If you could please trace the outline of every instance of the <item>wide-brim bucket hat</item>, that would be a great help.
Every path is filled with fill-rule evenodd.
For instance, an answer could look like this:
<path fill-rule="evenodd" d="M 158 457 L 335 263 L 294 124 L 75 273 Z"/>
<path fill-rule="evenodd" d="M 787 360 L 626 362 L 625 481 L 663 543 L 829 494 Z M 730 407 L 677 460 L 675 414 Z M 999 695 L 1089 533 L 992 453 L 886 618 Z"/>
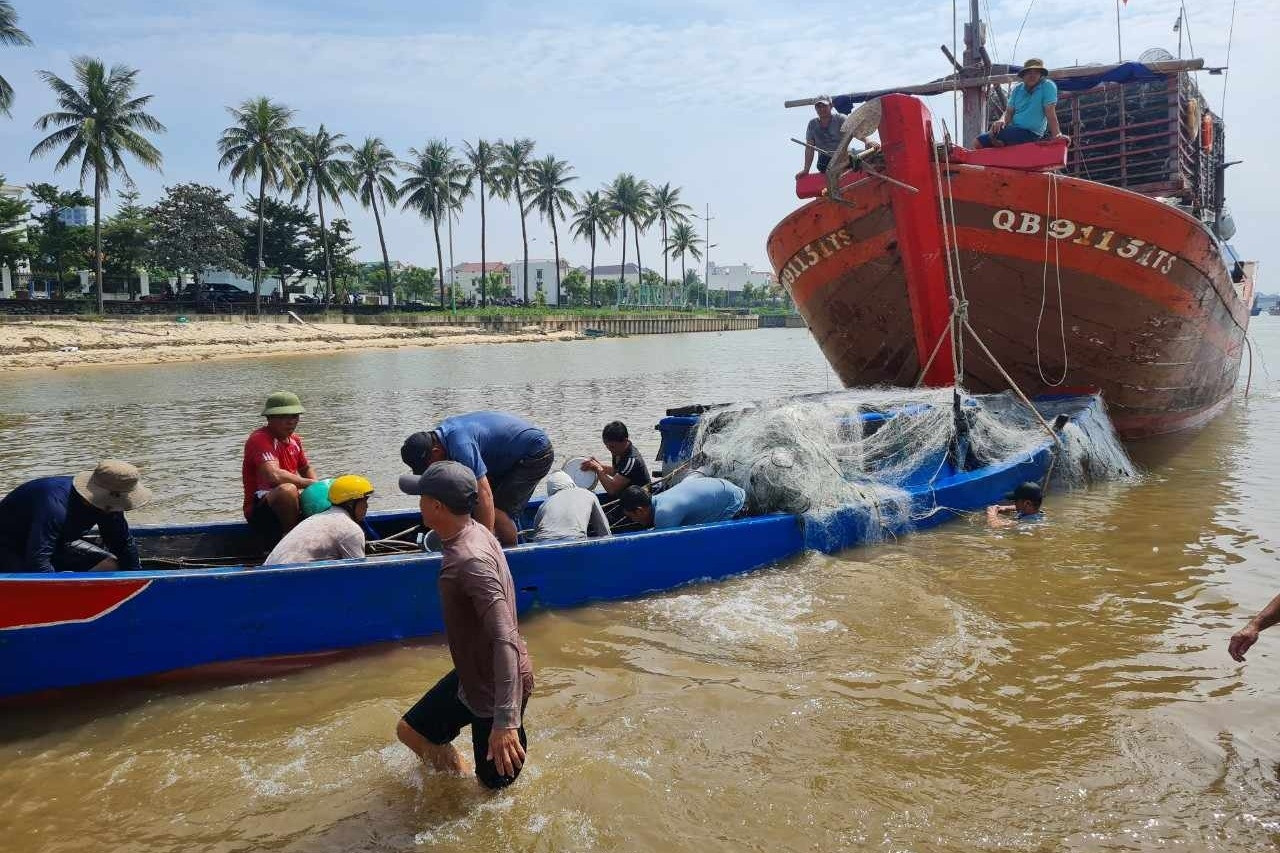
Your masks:
<path fill-rule="evenodd" d="M 1049 71 L 1045 66 L 1042 60 L 1035 58 L 1027 60 L 1017 74 L 1019 78 L 1023 77 L 1028 71 L 1040 71 L 1044 77 L 1049 77 Z"/>
<path fill-rule="evenodd" d="M 91 471 L 79 472 L 73 479 L 73 485 L 77 493 L 92 506 L 107 512 L 121 512 L 140 508 L 152 500 L 152 492 L 140 482 L 140 472 L 135 466 L 127 462 L 116 460 L 104 460 Z"/>

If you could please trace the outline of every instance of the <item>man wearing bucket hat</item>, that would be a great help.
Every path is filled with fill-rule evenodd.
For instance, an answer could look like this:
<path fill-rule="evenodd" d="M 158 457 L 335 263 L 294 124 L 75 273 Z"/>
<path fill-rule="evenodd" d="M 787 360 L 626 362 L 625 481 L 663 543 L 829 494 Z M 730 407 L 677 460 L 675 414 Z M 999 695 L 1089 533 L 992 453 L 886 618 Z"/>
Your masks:
<path fill-rule="evenodd" d="M 1021 80 L 1010 94 L 1004 115 L 992 124 L 988 133 L 980 134 L 974 147 L 999 147 L 1037 141 L 1045 137 L 1047 130 L 1050 138 L 1062 137 L 1056 111 L 1058 92 L 1056 84 L 1048 78 L 1048 70 L 1040 59 L 1028 59 L 1018 73 Z"/>
<path fill-rule="evenodd" d="M 453 668 L 404 715 L 395 728 L 398 739 L 437 770 L 463 774 L 467 763 L 451 744 L 464 727 L 470 726 L 477 779 L 488 788 L 503 788 L 515 781 L 525 761 L 527 742 L 522 716 L 533 687 L 533 672 L 526 645 L 519 633 L 514 585 L 503 551 L 491 532 L 471 517 L 479 496 L 477 479 L 468 467 L 453 461 L 440 461 L 425 469 L 425 473 L 401 476 L 399 486 L 404 493 L 418 496 L 423 523 L 438 534 L 444 551 L 437 584 Z"/>
<path fill-rule="evenodd" d="M 140 569 L 138 552 L 124 515 L 125 511 L 139 508 L 151 500 L 151 492 L 140 483 L 138 469 L 129 463 L 115 460 L 104 460 L 93 470 L 70 476 L 43 477 L 22 484 L 0 500 L 0 572 L 111 571 Z M 81 538 L 96 525 L 101 541 L 101 547 Z"/>
<path fill-rule="evenodd" d="M 361 475 L 345 475 L 334 479 L 328 487 L 327 497 L 328 507 L 306 518 L 285 535 L 264 561 L 264 565 L 280 565 L 325 560 L 365 557 L 366 531 L 364 525 L 369 499 L 374 492 L 371 482 Z"/>
<path fill-rule="evenodd" d="M 300 493 L 318 479 L 303 449 L 301 438 L 295 434 L 300 416 L 305 410 L 296 394 L 286 391 L 277 391 L 268 396 L 262 412 L 267 424 L 251 433 L 245 444 L 242 463 L 243 505 L 244 516 L 265 547 L 270 550 L 298 523 L 301 514 Z"/>

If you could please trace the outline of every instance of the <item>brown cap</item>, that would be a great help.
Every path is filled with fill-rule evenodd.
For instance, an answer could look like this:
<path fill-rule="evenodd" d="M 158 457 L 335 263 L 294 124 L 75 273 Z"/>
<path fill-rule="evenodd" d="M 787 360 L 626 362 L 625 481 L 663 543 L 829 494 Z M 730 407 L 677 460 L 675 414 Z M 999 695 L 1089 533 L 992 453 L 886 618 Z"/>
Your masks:
<path fill-rule="evenodd" d="M 74 476 L 73 483 L 76 492 L 87 502 L 98 509 L 108 512 L 120 512 L 140 508 L 152 500 L 152 492 L 140 483 L 140 472 L 133 464 L 119 460 L 104 460 L 92 471 L 84 471 Z"/>
<path fill-rule="evenodd" d="M 1027 59 L 1022 68 L 1017 73 L 1020 78 L 1028 71 L 1037 70 L 1041 72 L 1045 77 L 1049 77 L 1049 72 L 1040 59 L 1037 58 Z"/>

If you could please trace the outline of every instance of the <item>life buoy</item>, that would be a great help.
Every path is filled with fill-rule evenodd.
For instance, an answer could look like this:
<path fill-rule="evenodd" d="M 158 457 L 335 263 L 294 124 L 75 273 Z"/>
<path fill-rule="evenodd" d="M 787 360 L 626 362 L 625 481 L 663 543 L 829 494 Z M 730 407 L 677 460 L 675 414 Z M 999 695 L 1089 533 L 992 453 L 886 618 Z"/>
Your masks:
<path fill-rule="evenodd" d="M 1200 140 L 1202 149 L 1206 152 L 1212 151 L 1214 143 L 1214 130 L 1212 117 L 1210 113 L 1205 113 L 1202 118 L 1200 134 Z"/>

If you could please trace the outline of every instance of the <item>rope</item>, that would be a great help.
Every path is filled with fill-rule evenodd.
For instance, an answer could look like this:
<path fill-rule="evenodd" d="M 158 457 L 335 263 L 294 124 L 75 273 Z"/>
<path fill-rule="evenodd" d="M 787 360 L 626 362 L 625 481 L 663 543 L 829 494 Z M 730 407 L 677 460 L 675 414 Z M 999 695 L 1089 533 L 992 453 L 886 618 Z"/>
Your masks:
<path fill-rule="evenodd" d="M 1030 409 L 1036 419 L 1055 442 L 1060 445 L 1062 441 L 1013 379 L 1008 374 L 998 360 L 990 351 L 972 326 L 965 319 L 964 326 L 987 358 L 1026 406 Z"/>
<path fill-rule="evenodd" d="M 1245 340 L 1249 356 L 1248 368 L 1246 386 L 1244 395 L 1247 400 L 1250 391 L 1253 368 L 1253 350 L 1250 338 L 1246 335 Z"/>
<path fill-rule="evenodd" d="M 1011 53 L 1011 59 L 1016 60 L 1018 44 L 1035 2 L 1035 0 L 1030 0 L 1018 31 Z"/>
<path fill-rule="evenodd" d="M 1219 118 L 1225 122 L 1228 84 L 1230 73 L 1230 60 L 1234 29 L 1234 23 L 1237 1 L 1233 0 L 1228 39 L 1228 44 L 1226 56 L 1226 67 L 1223 72 L 1223 83 L 1222 106 Z"/>
<path fill-rule="evenodd" d="M 1057 174 L 1050 172 L 1044 229 L 1044 263 L 1042 277 L 1042 297 L 1036 324 L 1036 341 L 1035 350 L 1037 370 L 1042 382 L 1052 388 L 1064 384 L 1069 368 L 1067 346 L 1065 335 L 1065 311 L 1063 303 L 1060 258 L 1060 240 L 1051 238 L 1049 224 L 1056 219 L 1059 211 L 1059 195 Z M 1054 250 L 1054 266 L 1057 284 L 1058 309 L 1060 324 L 1060 339 L 1062 350 L 1062 374 L 1055 380 L 1050 380 L 1044 374 L 1041 355 L 1041 328 L 1047 304 L 1047 277 L 1049 266 L 1049 245 L 1052 239 Z"/>

